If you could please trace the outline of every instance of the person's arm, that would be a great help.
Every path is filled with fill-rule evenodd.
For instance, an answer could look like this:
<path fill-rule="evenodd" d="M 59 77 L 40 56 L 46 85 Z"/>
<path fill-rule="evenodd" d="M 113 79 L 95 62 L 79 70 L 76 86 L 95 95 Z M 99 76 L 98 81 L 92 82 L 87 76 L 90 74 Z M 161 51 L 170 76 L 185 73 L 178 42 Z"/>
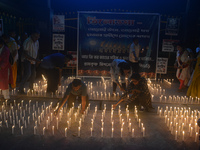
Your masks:
<path fill-rule="evenodd" d="M 81 96 L 82 102 L 82 108 L 81 113 L 83 114 L 85 110 L 86 102 L 86 96 Z"/>
<path fill-rule="evenodd" d="M 67 101 L 69 97 L 69 95 L 67 95 L 67 96 L 63 98 L 59 106 L 55 108 L 57 109 L 54 110 L 54 115 L 57 115 L 60 110 Z"/>
<path fill-rule="evenodd" d="M 115 109 L 120 103 L 124 101 L 124 98 L 120 98 L 120 99 L 117 103 L 113 105 L 113 109 Z"/>

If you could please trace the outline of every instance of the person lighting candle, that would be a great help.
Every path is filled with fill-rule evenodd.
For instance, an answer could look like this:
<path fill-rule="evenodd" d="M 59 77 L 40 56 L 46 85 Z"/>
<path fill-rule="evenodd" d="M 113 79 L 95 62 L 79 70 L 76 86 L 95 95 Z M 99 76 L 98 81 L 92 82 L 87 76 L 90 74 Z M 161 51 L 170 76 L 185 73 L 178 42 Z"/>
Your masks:
<path fill-rule="evenodd" d="M 130 67 L 129 63 L 124 60 L 120 59 L 114 59 L 111 64 L 110 72 L 111 74 L 111 78 L 113 81 L 113 92 L 112 96 L 116 95 L 116 90 L 117 86 L 119 86 L 121 91 L 124 91 L 126 88 L 126 82 L 125 78 L 128 77 L 130 77 L 132 73 L 131 67 Z"/>
<path fill-rule="evenodd" d="M 140 76 L 140 74 L 136 73 L 135 73 L 129 78 L 131 79 L 131 83 L 128 86 L 128 87 L 124 93 L 120 98 L 118 102 L 114 105 L 113 104 L 113 108 L 114 108 L 122 102 L 124 101 L 128 104 L 130 109 L 134 109 L 135 104 L 136 105 L 139 105 L 139 109 L 141 110 L 140 106 L 143 106 L 146 111 L 149 111 L 149 108 L 153 108 L 152 105 L 151 99 L 151 95 L 149 91 L 146 79 Z M 132 95 L 128 98 L 130 99 L 126 99 L 127 95 L 128 95 L 130 94 Z"/>
<path fill-rule="evenodd" d="M 68 86 L 68 88 L 67 88 L 64 96 L 59 106 L 57 106 L 55 112 L 54 110 L 54 115 L 57 115 L 58 114 L 60 110 L 67 101 L 68 101 L 68 108 L 70 108 L 73 106 L 73 102 L 74 103 L 77 96 L 80 98 L 81 98 L 82 106 L 81 104 L 82 108 L 81 113 L 83 114 L 85 110 L 86 106 L 87 107 L 89 103 L 89 98 L 87 92 L 87 86 L 79 79 L 74 79 Z M 79 101 L 80 103 L 80 99 L 78 99 Z"/>

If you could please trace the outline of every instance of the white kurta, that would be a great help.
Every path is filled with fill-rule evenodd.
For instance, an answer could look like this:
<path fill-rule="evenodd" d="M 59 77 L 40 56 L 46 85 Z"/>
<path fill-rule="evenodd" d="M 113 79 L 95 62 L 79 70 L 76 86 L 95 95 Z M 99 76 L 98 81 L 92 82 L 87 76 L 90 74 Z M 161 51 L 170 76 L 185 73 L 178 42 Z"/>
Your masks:
<path fill-rule="evenodd" d="M 119 63 L 124 62 L 128 63 L 124 60 L 120 59 L 114 59 L 112 63 L 111 62 L 111 67 L 110 71 L 111 75 L 111 80 L 112 78 L 113 82 L 117 82 L 126 83 L 126 79 L 125 75 L 121 75 L 120 70 L 119 66 L 118 68 Z M 129 79 L 132 74 L 132 69 L 128 77 Z"/>
<path fill-rule="evenodd" d="M 178 79 L 185 80 L 190 78 L 190 67 L 188 64 L 188 66 L 182 69 L 177 69 L 176 76 Z M 186 49 L 181 56 L 178 55 L 180 55 L 178 50 L 177 52 L 177 57 L 176 58 L 178 63 L 178 67 L 182 66 L 181 65 L 179 61 L 178 62 L 178 57 L 180 57 L 180 59 L 182 62 L 183 63 L 187 63 L 190 59 L 188 55 L 188 51 L 187 53 Z"/>

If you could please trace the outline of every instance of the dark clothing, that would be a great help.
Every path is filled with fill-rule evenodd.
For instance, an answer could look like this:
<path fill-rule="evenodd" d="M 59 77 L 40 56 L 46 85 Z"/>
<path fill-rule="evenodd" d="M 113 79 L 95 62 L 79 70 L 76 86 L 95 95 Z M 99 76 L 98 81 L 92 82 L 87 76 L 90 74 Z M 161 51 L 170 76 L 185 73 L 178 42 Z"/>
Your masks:
<path fill-rule="evenodd" d="M 52 69 L 56 67 L 62 68 L 64 66 L 65 62 L 65 55 L 64 55 L 60 53 L 55 53 L 50 55 L 49 55 L 43 58 L 42 62 L 41 63 L 41 67 L 47 69 Z"/>
<path fill-rule="evenodd" d="M 24 68 L 24 72 L 23 77 L 20 84 L 19 89 L 19 91 L 23 91 L 24 86 L 27 81 L 29 80 L 29 87 L 32 91 L 33 87 L 33 84 L 36 76 L 36 72 L 35 68 L 36 70 L 35 64 L 31 64 L 31 62 L 26 59 L 25 59 L 23 63 Z"/>
<path fill-rule="evenodd" d="M 129 65 L 131 66 L 133 74 L 134 73 L 139 73 L 139 62 L 132 62 L 128 61 Z"/>
<path fill-rule="evenodd" d="M 116 92 L 117 84 L 116 82 L 113 82 L 113 92 Z M 122 83 L 122 86 L 125 91 L 126 88 L 126 83 Z"/>
<path fill-rule="evenodd" d="M 125 102 L 129 104 L 131 109 L 131 107 L 133 107 L 138 104 L 143 106 L 147 111 L 149 109 L 147 108 L 152 108 L 151 97 L 151 95 L 148 88 L 147 82 L 145 78 L 141 78 L 138 84 L 136 85 L 135 85 L 131 82 L 127 88 L 125 92 L 121 97 L 122 98 L 126 98 L 128 94 L 132 94 L 130 98 L 129 96 L 129 99 L 125 99 Z M 133 90 L 138 90 L 141 92 L 135 91 Z"/>
<path fill-rule="evenodd" d="M 65 55 L 64 55 L 60 53 L 55 53 L 50 55 L 49 55 L 43 58 L 42 63 L 41 61 L 40 67 L 43 68 L 43 71 L 42 71 L 44 75 L 47 79 L 48 82 L 47 87 L 47 92 L 51 92 L 56 93 L 54 92 L 58 89 L 59 79 L 59 69 L 55 67 L 63 68 L 61 67 L 64 67 L 65 61 Z"/>
<path fill-rule="evenodd" d="M 68 102 L 68 108 L 71 108 L 72 107 L 72 103 L 76 100 L 77 96 L 78 98 L 79 103 L 81 103 L 81 96 L 86 96 L 86 107 L 88 106 L 89 102 L 89 98 L 87 92 L 87 87 L 81 80 L 82 84 L 81 82 L 81 87 L 78 89 L 80 90 L 74 91 L 72 87 L 72 83 L 69 84 L 67 89 L 66 90 L 64 97 L 64 98 L 68 96 L 66 95 L 69 95 Z"/>
<path fill-rule="evenodd" d="M 55 68 L 51 69 L 43 69 L 43 73 L 48 82 L 47 91 L 48 92 L 52 93 L 51 92 L 55 93 L 55 92 L 58 88 L 59 80 L 58 76 L 59 78 L 59 70 Z"/>
<path fill-rule="evenodd" d="M 65 97 L 70 94 L 76 95 L 77 96 L 81 95 L 82 96 L 86 96 L 87 94 L 87 87 L 84 82 L 81 81 L 81 87 L 78 89 L 80 90 L 74 91 L 72 87 L 72 83 L 69 84 L 67 90 L 66 88 L 65 96 L 63 97 Z"/>
<path fill-rule="evenodd" d="M 68 108 L 71 108 L 72 107 L 72 103 L 74 103 L 76 99 L 78 100 L 78 104 L 79 103 L 83 102 L 81 100 L 81 96 L 80 94 L 77 99 L 77 96 L 78 95 L 74 95 L 71 93 L 70 92 L 69 96 L 67 104 L 68 104 Z M 87 107 L 89 103 L 89 98 L 87 94 L 86 99 L 86 106 L 84 107 Z"/>

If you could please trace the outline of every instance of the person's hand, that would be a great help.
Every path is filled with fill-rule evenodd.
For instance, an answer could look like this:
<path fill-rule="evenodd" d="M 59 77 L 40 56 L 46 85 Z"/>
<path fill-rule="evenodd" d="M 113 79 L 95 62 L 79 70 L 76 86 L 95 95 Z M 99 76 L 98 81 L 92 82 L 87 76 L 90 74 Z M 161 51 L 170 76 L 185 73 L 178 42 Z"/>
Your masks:
<path fill-rule="evenodd" d="M 54 115 L 57 116 L 58 113 L 58 109 L 57 109 L 54 111 Z"/>
<path fill-rule="evenodd" d="M 113 109 L 115 109 L 117 105 L 115 103 L 113 106 Z"/>
<path fill-rule="evenodd" d="M 85 110 L 83 108 L 81 111 L 81 114 L 84 114 Z"/>

